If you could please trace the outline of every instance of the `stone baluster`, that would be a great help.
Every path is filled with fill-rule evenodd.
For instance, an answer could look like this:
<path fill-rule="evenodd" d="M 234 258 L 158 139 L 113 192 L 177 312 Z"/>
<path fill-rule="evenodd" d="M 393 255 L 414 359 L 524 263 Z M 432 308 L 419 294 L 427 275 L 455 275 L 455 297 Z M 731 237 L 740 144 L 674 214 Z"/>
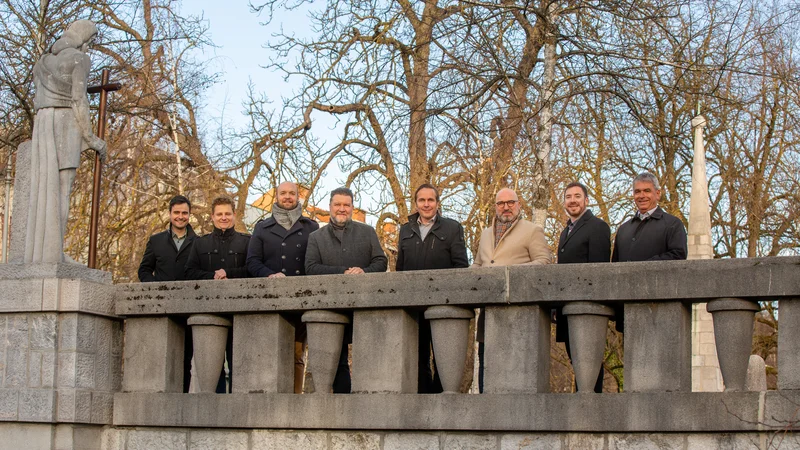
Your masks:
<path fill-rule="evenodd" d="M 207 314 L 195 314 L 188 319 L 187 324 L 192 327 L 192 337 L 194 353 L 194 367 L 197 373 L 198 393 L 215 393 L 225 359 L 225 352 L 227 341 L 228 330 L 231 326 L 231 321 L 219 316 Z"/>
<path fill-rule="evenodd" d="M 236 381 L 231 388 L 233 393 L 294 393 L 294 356 L 295 328 L 293 324 L 280 314 L 245 314 L 233 316 L 233 372 L 236 376 Z"/>
<path fill-rule="evenodd" d="M 779 370 L 777 384 L 779 390 L 800 389 L 800 298 L 791 298 L 779 301 L 780 329 L 778 333 L 778 344 L 777 357 Z"/>
<path fill-rule="evenodd" d="M 416 393 L 418 385 L 418 325 L 415 314 L 402 309 L 383 309 L 379 310 L 360 310 L 354 312 L 353 325 L 353 363 L 352 392 L 365 393 Z"/>
<path fill-rule="evenodd" d="M 751 352 L 754 321 L 754 315 L 759 309 L 758 303 L 752 301 L 738 298 L 720 298 L 708 302 L 707 311 L 712 314 L 718 358 L 726 391 L 744 391 L 749 359 Z"/>
<path fill-rule="evenodd" d="M 307 323 L 308 357 L 306 371 L 312 378 L 315 393 L 330 393 L 338 366 L 346 324 L 350 322 L 348 316 L 330 311 L 320 310 L 306 311 L 302 316 L 302 322 Z"/>
<path fill-rule="evenodd" d="M 452 306 L 434 306 L 427 309 L 424 317 L 430 321 L 433 347 L 437 366 L 444 393 L 458 393 L 461 385 L 467 355 L 469 338 L 469 322 L 474 316 L 474 312 L 468 309 Z"/>
<path fill-rule="evenodd" d="M 592 302 L 574 302 L 564 306 L 562 310 L 568 321 L 570 350 L 572 363 L 575 374 L 578 392 L 588 392 L 593 393 L 599 370 L 603 360 L 606 340 L 606 334 L 609 317 L 614 315 L 613 309 L 607 306 Z"/>
<path fill-rule="evenodd" d="M 663 302 L 629 303 L 624 304 L 624 352 L 625 392 L 691 392 L 691 311 L 689 305 L 675 301 Z"/>
<path fill-rule="evenodd" d="M 184 342 L 185 330 L 183 326 L 169 317 L 135 317 L 126 319 L 124 333 L 125 337 L 124 366 L 122 389 L 126 392 L 183 392 L 184 360 Z"/>
<path fill-rule="evenodd" d="M 535 305 L 514 306 L 487 306 L 485 326 L 485 359 L 484 392 L 494 394 L 525 393 L 533 393 L 550 392 L 550 334 L 551 324 L 549 307 L 545 308 Z"/>

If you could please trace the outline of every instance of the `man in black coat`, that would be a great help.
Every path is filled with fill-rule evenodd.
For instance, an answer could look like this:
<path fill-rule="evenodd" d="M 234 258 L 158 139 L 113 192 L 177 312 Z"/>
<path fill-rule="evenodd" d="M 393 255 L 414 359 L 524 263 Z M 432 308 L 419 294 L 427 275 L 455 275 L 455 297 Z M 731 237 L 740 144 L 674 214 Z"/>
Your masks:
<path fill-rule="evenodd" d="M 170 224 L 167 230 L 153 235 L 148 240 L 144 254 L 138 270 L 138 275 L 141 282 L 175 281 L 184 279 L 184 269 L 190 253 L 191 248 L 196 236 L 189 222 L 189 218 L 191 211 L 191 204 L 188 198 L 178 194 L 169 201 Z"/>
<path fill-rule="evenodd" d="M 246 266 L 246 257 L 250 236 L 244 233 L 237 232 L 234 228 L 236 221 L 234 211 L 235 205 L 232 199 L 228 197 L 218 197 L 212 201 L 212 221 L 214 225 L 213 232 L 196 239 L 186 265 L 185 278 L 189 280 L 200 280 L 209 279 L 220 280 L 232 278 L 246 278 L 248 274 Z M 232 329 L 229 329 L 226 348 L 226 359 L 230 369 L 232 366 Z M 225 372 L 223 367 L 216 392 L 223 393 L 227 392 Z"/>
<path fill-rule="evenodd" d="M 299 202 L 298 184 L 286 181 L 280 184 L 276 189 L 276 201 L 272 208 L 272 217 L 257 223 L 249 243 L 247 258 L 248 273 L 253 277 L 261 277 L 276 278 L 305 275 L 305 257 L 309 235 L 320 227 L 316 222 L 302 215 L 302 206 Z M 304 343 L 306 332 L 304 324 L 299 321 L 295 325 L 295 393 L 302 393 L 304 367 Z"/>
<path fill-rule="evenodd" d="M 576 182 L 569 183 L 564 192 L 564 207 L 569 217 L 567 225 L 560 235 L 557 254 L 557 264 L 606 263 L 610 261 L 611 249 L 610 228 L 608 224 L 593 215 L 592 211 L 588 209 L 588 190 L 583 184 Z M 571 358 L 568 323 L 567 318 L 561 314 L 561 308 L 556 310 L 556 341 L 565 343 L 567 354 Z M 598 393 L 602 392 L 603 380 L 603 368 L 601 365 L 599 375 L 594 390 Z"/>
<path fill-rule="evenodd" d="M 423 184 L 417 188 L 414 195 L 417 212 L 409 216 L 409 221 L 400 227 L 396 271 L 466 268 L 469 264 L 464 239 L 463 225 L 454 220 L 442 217 L 438 212 L 439 204 L 439 194 L 437 189 L 429 184 Z M 431 339 L 430 322 L 420 313 L 419 322 L 419 356 L 418 389 L 419 393 L 441 393 L 443 389 L 435 365 L 435 360 L 431 356 Z"/>

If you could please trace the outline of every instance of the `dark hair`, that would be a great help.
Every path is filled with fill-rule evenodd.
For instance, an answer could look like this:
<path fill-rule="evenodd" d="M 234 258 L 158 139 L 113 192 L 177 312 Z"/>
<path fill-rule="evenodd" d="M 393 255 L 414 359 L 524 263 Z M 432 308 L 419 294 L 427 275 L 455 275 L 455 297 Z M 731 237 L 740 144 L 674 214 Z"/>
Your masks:
<path fill-rule="evenodd" d="M 351 202 L 355 201 L 354 200 L 354 196 L 353 191 L 346 187 L 340 187 L 333 190 L 330 195 L 330 201 L 328 202 L 332 202 L 335 195 L 343 195 L 348 196 L 351 198 Z"/>
<path fill-rule="evenodd" d="M 226 204 L 231 206 L 232 210 L 235 210 L 235 204 L 232 198 L 225 196 L 221 196 L 216 198 L 212 201 L 211 208 L 212 214 L 214 213 L 216 206 L 220 205 L 224 205 Z"/>
<path fill-rule="evenodd" d="M 169 211 L 171 212 L 174 206 L 180 204 L 187 204 L 189 208 L 190 212 L 192 206 L 190 200 L 186 197 L 182 195 L 176 195 L 170 200 L 169 205 Z"/>
<path fill-rule="evenodd" d="M 566 194 L 566 191 L 573 187 L 580 187 L 584 194 L 584 197 L 588 197 L 588 190 L 586 186 L 579 182 L 571 182 L 566 186 L 564 190 L 564 194 Z"/>
<path fill-rule="evenodd" d="M 418 194 L 422 189 L 431 189 L 434 191 L 437 204 L 439 201 L 439 192 L 437 188 L 431 184 L 427 183 L 424 183 L 417 188 L 414 194 L 414 201 L 416 202 Z"/>

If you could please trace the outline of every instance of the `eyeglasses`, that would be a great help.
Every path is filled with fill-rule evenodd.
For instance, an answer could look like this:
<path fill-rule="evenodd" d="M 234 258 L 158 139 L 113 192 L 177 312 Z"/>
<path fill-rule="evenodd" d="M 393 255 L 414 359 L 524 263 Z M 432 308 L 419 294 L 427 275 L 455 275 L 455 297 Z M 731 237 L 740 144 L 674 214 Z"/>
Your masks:
<path fill-rule="evenodd" d="M 518 202 L 517 200 L 509 200 L 507 201 L 500 201 L 496 202 L 496 207 L 499 208 L 503 208 L 506 206 L 511 207 L 515 206 Z"/>

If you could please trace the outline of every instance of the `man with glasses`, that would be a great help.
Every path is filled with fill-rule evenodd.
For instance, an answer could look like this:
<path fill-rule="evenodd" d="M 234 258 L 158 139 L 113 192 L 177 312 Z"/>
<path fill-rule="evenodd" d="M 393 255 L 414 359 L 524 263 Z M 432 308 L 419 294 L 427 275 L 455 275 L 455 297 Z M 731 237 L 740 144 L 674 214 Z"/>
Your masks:
<path fill-rule="evenodd" d="M 551 263 L 551 251 L 546 241 L 543 228 L 527 220 L 520 218 L 520 204 L 517 194 L 512 189 L 504 188 L 497 193 L 495 201 L 495 209 L 496 215 L 491 226 L 484 229 L 472 267 L 489 267 L 525 264 L 540 265 Z M 479 360 L 479 389 L 483 393 L 483 377 L 484 353 L 483 334 L 485 321 L 482 309 L 478 321 Z"/>

